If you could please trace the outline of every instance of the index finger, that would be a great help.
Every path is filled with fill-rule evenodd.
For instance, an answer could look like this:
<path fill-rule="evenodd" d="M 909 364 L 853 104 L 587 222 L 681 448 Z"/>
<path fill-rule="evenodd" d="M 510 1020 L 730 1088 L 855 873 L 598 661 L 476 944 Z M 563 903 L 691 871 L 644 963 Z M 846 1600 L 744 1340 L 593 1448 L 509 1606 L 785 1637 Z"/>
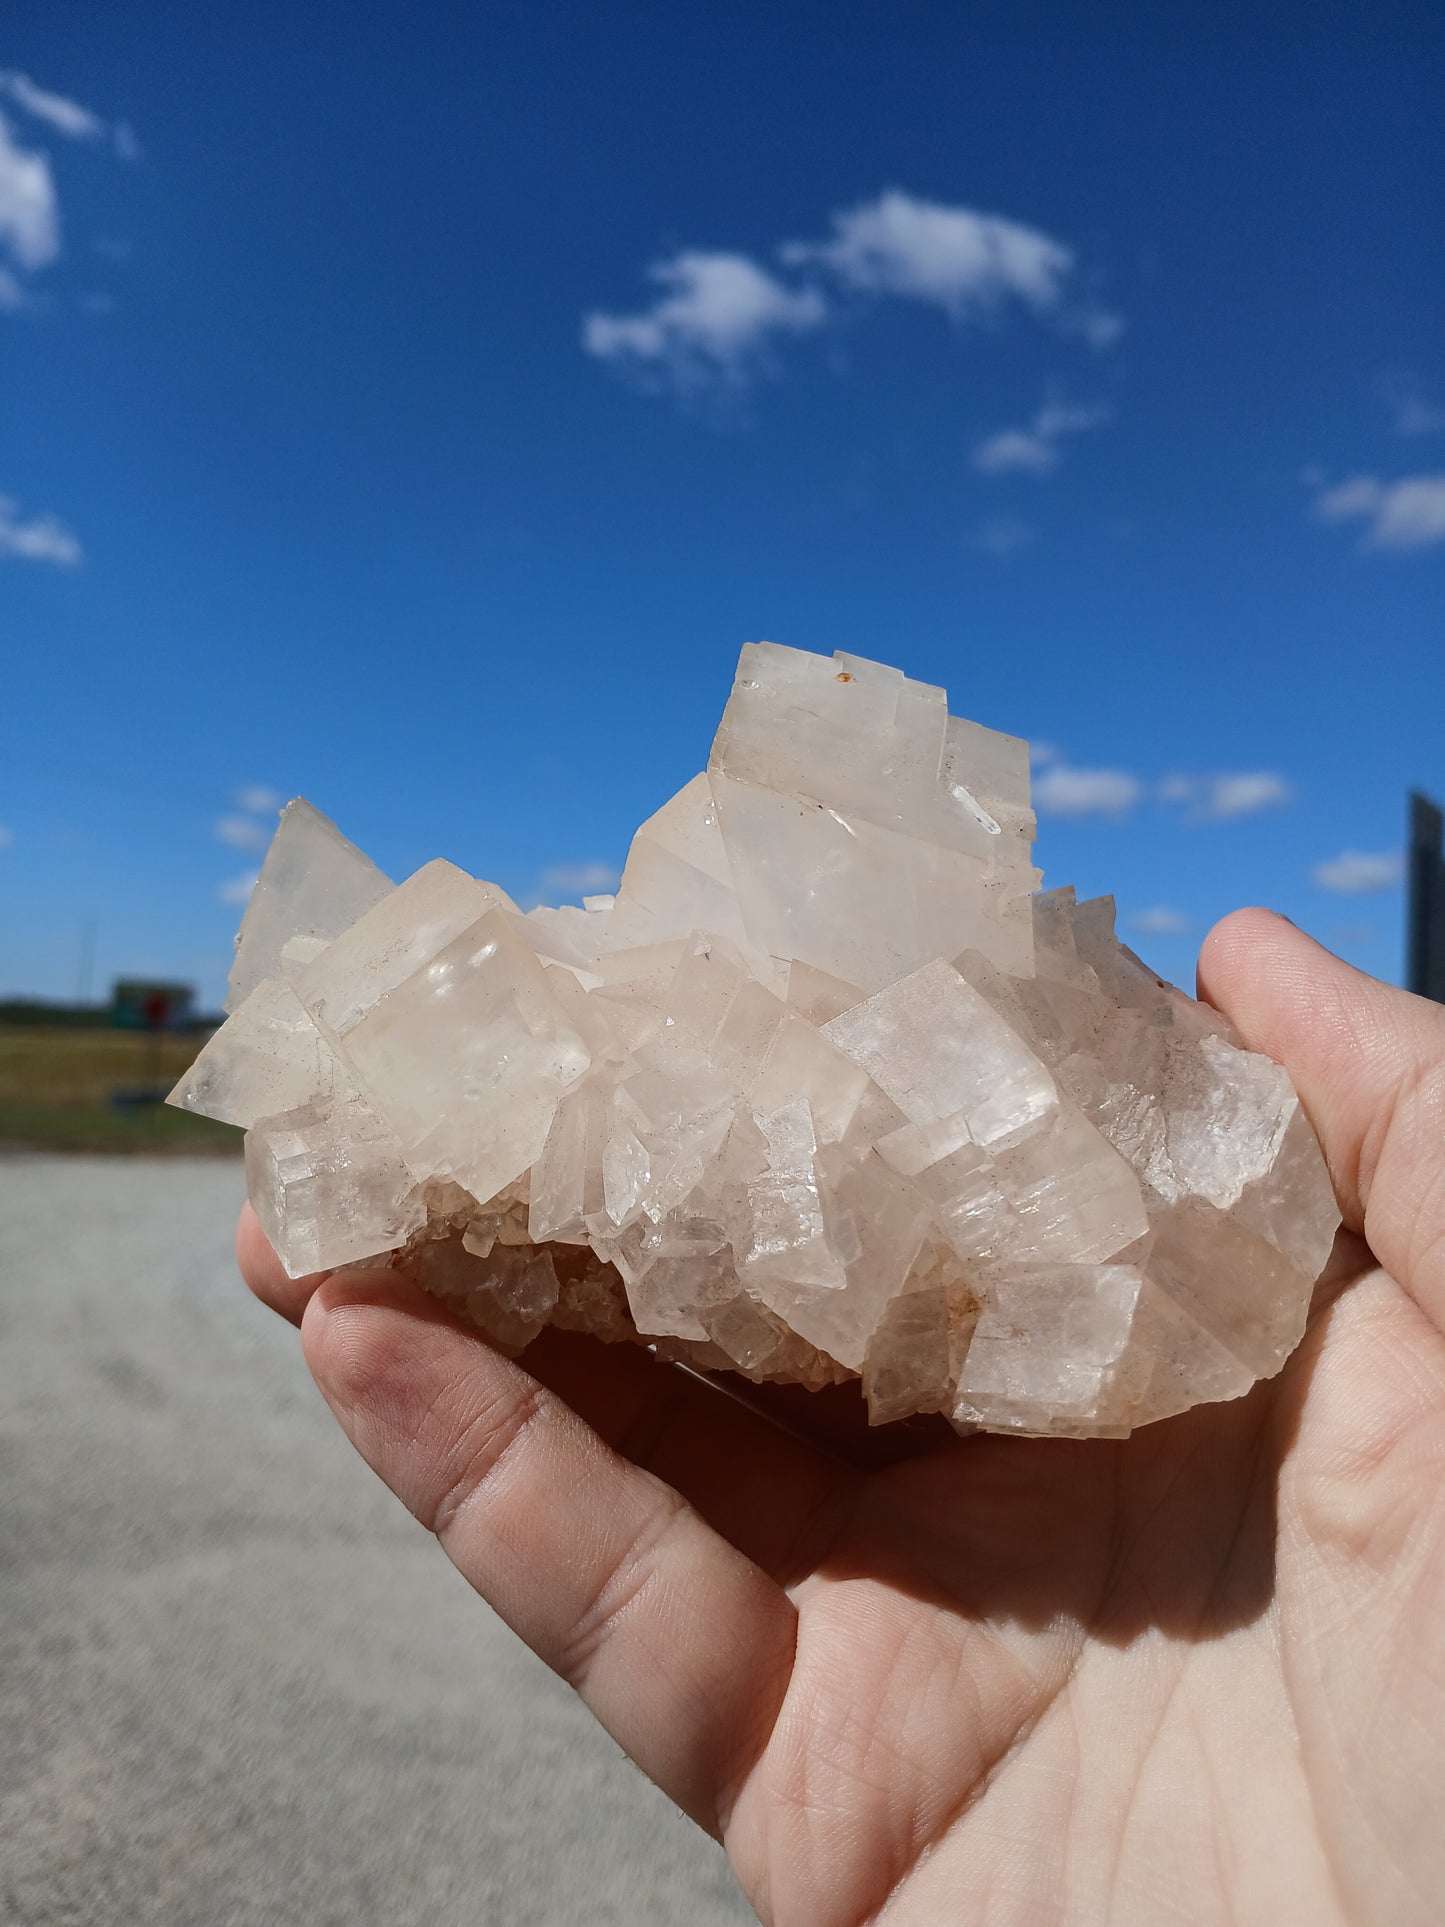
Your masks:
<path fill-rule="evenodd" d="M 440 1542 L 466 1578 L 539 1655 L 571 1684 L 638 1765 L 700 1823 L 721 1835 L 737 1792 L 766 1745 L 782 1704 L 793 1663 L 797 1613 L 779 1583 L 709 1526 L 677 1490 L 612 1449 L 559 1397 L 395 1274 L 339 1272 L 313 1292 L 303 1319 L 303 1343 L 316 1380 L 357 1449 Z"/>

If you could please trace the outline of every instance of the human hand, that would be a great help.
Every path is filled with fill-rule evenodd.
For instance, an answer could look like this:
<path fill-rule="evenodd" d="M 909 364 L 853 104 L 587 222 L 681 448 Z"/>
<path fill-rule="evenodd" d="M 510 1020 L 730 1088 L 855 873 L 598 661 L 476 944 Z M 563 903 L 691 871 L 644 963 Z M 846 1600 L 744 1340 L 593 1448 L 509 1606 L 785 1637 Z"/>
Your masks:
<path fill-rule="evenodd" d="M 867 1434 L 826 1395 L 727 1395 L 639 1350 L 548 1333 L 513 1363 L 393 1271 L 287 1280 L 249 1213 L 241 1221 L 241 1267 L 256 1293 L 300 1326 L 309 1366 L 351 1440 L 487 1600 L 569 1682 L 644 1771 L 724 1845 L 750 1902 L 776 1927 L 959 1922 L 1428 1922 L 1445 1914 L 1445 1011 L 1364 977 L 1267 912 L 1243 911 L 1216 927 L 1200 956 L 1200 992 L 1292 1074 L 1328 1157 L 1345 1221 L 1304 1342 L 1275 1381 L 1112 1443 L 959 1438 L 926 1422 Z"/>

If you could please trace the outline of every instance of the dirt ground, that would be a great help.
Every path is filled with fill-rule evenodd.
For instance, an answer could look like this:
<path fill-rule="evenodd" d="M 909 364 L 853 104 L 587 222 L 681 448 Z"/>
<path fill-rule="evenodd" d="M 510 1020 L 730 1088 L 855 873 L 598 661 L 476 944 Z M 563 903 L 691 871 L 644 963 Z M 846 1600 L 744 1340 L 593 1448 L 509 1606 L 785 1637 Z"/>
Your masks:
<path fill-rule="evenodd" d="M 477 1599 L 348 1447 L 306 1376 L 292 1332 L 250 1300 L 234 1274 L 230 1231 L 243 1184 L 238 1160 L 0 1156 L 0 1919 L 9 1927 L 300 1927 L 569 1927 L 573 1923 L 692 1927 L 750 1920 L 718 1850 L 639 1776 L 572 1697 Z"/>

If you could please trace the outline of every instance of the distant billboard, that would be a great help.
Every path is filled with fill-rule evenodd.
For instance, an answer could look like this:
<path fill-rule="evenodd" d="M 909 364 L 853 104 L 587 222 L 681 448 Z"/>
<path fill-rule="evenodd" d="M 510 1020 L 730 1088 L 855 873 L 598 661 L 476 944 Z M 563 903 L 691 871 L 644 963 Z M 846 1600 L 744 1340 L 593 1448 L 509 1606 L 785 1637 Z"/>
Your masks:
<path fill-rule="evenodd" d="M 149 1031 L 176 1030 L 188 1027 L 195 1019 L 195 988 L 190 984 L 142 980 L 117 980 L 113 986 L 111 1012 L 111 1022 L 118 1027 Z"/>

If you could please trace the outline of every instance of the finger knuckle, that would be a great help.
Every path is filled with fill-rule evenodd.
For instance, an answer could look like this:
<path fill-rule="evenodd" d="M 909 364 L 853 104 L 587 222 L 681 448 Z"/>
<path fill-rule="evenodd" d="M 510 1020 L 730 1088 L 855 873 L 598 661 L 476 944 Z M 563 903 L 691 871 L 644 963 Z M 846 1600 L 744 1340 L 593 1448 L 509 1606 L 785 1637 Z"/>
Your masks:
<path fill-rule="evenodd" d="M 624 1620 L 643 1603 L 659 1578 L 658 1551 L 688 1513 L 687 1505 L 675 1491 L 658 1483 L 655 1498 L 638 1525 L 601 1564 L 587 1586 L 584 1602 L 551 1660 L 555 1668 L 575 1689 L 582 1690 L 597 1660 Z"/>
<path fill-rule="evenodd" d="M 472 1409 L 451 1436 L 440 1457 L 436 1495 L 421 1520 L 436 1536 L 444 1538 L 462 1515 L 475 1507 L 494 1486 L 499 1473 L 526 1444 L 546 1409 L 547 1395 L 541 1385 L 528 1379 L 498 1387 L 495 1395 L 479 1408 Z"/>

